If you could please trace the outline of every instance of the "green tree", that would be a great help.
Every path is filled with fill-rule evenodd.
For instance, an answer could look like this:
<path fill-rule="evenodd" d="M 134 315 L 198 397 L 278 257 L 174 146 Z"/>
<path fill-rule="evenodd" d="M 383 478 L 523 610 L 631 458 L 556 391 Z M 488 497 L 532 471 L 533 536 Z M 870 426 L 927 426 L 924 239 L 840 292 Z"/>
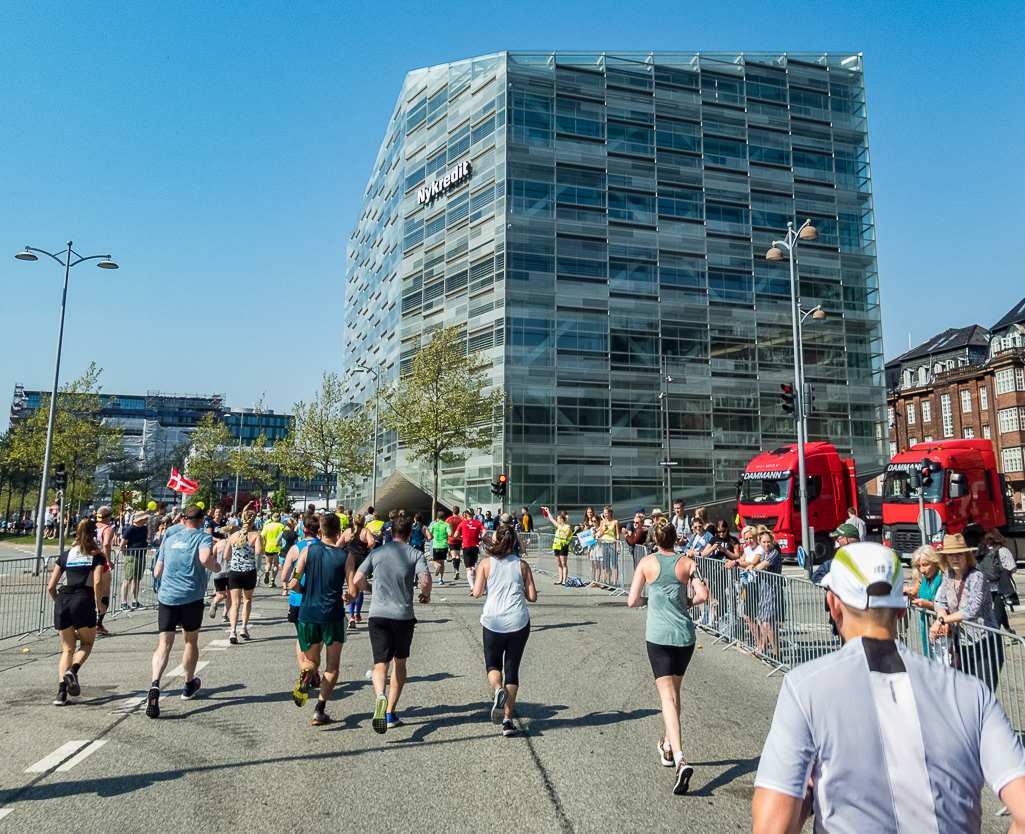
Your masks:
<path fill-rule="evenodd" d="M 214 412 L 208 412 L 201 419 L 191 437 L 191 451 L 185 463 L 185 474 L 188 479 L 197 481 L 202 488 L 206 505 L 211 507 L 215 497 L 215 480 L 233 473 L 232 466 L 232 454 L 235 441 L 229 429 Z M 199 490 L 190 498 L 190 503 L 195 503 Z"/>
<path fill-rule="evenodd" d="M 365 479 L 371 473 L 372 457 L 369 439 L 373 431 L 372 411 L 368 406 L 352 408 L 336 373 L 324 372 L 321 391 L 311 403 L 300 401 L 293 406 L 294 421 L 291 432 L 268 451 L 268 459 L 286 475 L 309 478 L 316 474 L 323 475 L 325 482 L 325 501 L 329 501 L 332 474 L 339 486 L 343 480 Z"/>
<path fill-rule="evenodd" d="M 413 459 L 429 464 L 433 470 L 432 519 L 437 503 L 440 465 L 464 461 L 469 451 L 492 448 L 496 425 L 508 412 L 504 390 L 499 386 L 485 394 L 489 386 L 486 371 L 489 360 L 479 352 L 467 356 L 465 342 L 457 325 L 435 331 L 430 341 L 425 344 L 418 342 L 410 371 L 382 394 L 390 410 L 385 426 L 397 432 Z"/>

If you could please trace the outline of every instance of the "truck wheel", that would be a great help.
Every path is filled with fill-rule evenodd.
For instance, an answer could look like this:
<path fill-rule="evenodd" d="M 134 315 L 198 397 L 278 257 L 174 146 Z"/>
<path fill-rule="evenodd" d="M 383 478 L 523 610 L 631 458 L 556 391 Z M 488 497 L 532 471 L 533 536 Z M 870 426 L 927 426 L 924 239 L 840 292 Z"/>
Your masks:
<path fill-rule="evenodd" d="M 815 535 L 815 542 L 813 560 L 813 564 L 822 564 L 829 556 L 833 549 L 833 539 L 826 533 L 818 531 Z"/>

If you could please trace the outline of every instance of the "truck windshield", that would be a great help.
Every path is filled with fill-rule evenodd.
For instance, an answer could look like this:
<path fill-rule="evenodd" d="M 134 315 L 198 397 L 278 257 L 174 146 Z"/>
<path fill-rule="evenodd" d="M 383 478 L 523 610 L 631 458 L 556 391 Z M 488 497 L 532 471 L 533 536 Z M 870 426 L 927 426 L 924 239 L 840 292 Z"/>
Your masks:
<path fill-rule="evenodd" d="M 741 491 L 740 502 L 744 504 L 769 505 L 774 505 L 782 503 L 789 499 L 791 479 L 784 480 L 751 478 L 743 481 Z"/>
<path fill-rule="evenodd" d="M 884 503 L 893 504 L 918 504 L 917 490 L 909 485 L 908 480 L 909 472 L 897 470 L 886 473 L 882 499 Z M 944 472 L 933 473 L 931 485 L 926 487 L 924 501 L 928 504 L 943 502 Z"/>

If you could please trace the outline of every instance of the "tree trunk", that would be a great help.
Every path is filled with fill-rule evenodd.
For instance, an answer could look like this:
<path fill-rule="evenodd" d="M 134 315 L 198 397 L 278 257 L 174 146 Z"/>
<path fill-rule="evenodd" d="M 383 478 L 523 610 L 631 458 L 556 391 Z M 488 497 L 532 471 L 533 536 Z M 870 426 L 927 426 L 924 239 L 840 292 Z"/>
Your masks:
<path fill-rule="evenodd" d="M 14 482 L 13 477 L 9 484 L 9 489 L 7 499 L 7 503 L 6 510 L 4 518 L 5 521 L 10 521 L 10 511 L 11 503 L 13 496 L 14 486 Z"/>
<path fill-rule="evenodd" d="M 432 497 L 431 522 L 433 523 L 436 514 L 438 487 L 439 489 L 439 456 L 435 454 L 433 461 L 433 486 Z"/>

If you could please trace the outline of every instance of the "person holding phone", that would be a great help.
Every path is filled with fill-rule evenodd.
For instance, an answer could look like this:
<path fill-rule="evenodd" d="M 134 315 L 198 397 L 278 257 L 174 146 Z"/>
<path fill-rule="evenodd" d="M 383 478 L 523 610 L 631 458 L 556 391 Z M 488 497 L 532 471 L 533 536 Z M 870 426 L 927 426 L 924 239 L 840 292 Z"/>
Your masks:
<path fill-rule="evenodd" d="M 558 571 L 558 576 L 554 584 L 568 586 L 569 582 L 568 571 L 568 557 L 570 544 L 573 534 L 573 530 L 568 520 L 568 513 L 563 511 L 558 514 L 557 520 L 553 517 L 551 511 L 546 507 L 542 507 L 543 517 L 552 523 L 556 530 L 553 545 L 553 553 L 556 560 Z"/>

